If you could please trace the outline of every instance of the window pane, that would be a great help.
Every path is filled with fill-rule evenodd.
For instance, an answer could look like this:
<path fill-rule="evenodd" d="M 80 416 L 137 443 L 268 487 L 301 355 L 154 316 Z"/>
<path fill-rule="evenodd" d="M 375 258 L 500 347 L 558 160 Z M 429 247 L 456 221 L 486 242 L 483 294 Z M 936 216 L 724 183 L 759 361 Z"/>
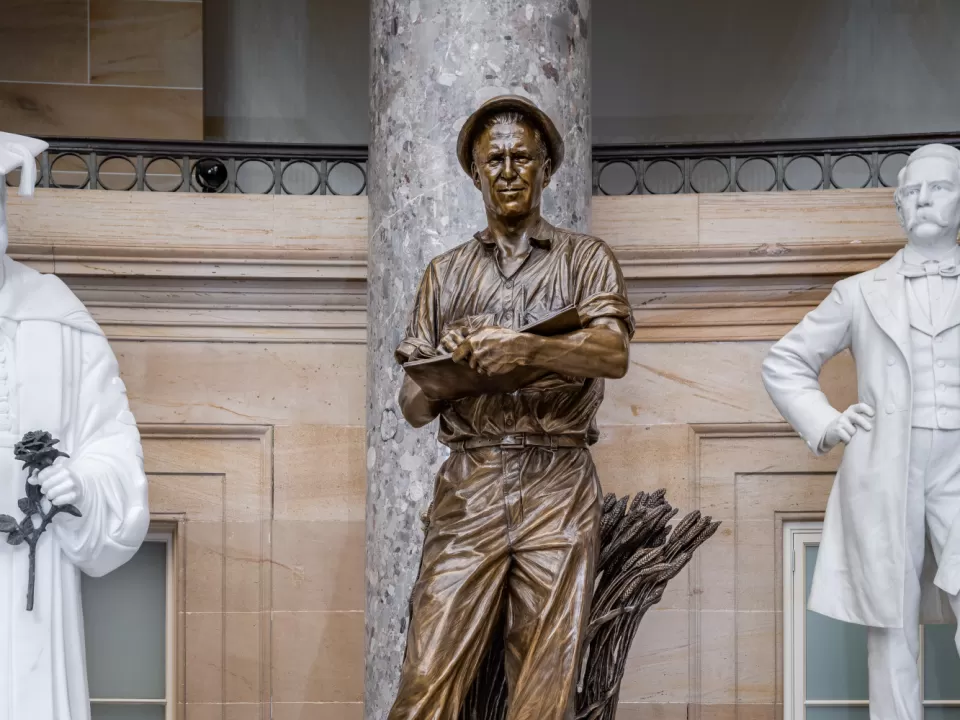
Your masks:
<path fill-rule="evenodd" d="M 806 707 L 806 720 L 869 720 L 869 708 L 866 706 L 844 707 Z M 931 720 L 929 717 L 924 720 Z"/>
<path fill-rule="evenodd" d="M 164 720 L 165 714 L 165 708 L 161 705 L 126 705 L 112 704 L 108 705 L 92 704 L 91 709 L 91 720 Z"/>
<path fill-rule="evenodd" d="M 960 707 L 926 707 L 924 710 L 924 720 L 960 720 Z"/>
<path fill-rule="evenodd" d="M 89 688 L 92 698 L 164 699 L 166 690 L 166 547 L 164 543 L 146 542 L 128 563 L 103 578 L 82 577 L 82 603 L 84 619 Z M 152 717 L 147 715 L 130 715 L 131 718 Z M 120 715 L 104 716 L 114 718 Z"/>
<path fill-rule="evenodd" d="M 924 629 L 924 699 L 929 700 L 960 700 L 960 663 L 954 637 L 957 630 L 956 625 L 926 625 Z"/>
<path fill-rule="evenodd" d="M 866 635 L 866 627 L 846 623 L 806 610 L 806 635 L 805 639 L 806 657 L 806 700 L 868 700 Z M 805 551 L 805 603 L 809 596 L 818 549 L 816 545 L 807 545 Z"/>

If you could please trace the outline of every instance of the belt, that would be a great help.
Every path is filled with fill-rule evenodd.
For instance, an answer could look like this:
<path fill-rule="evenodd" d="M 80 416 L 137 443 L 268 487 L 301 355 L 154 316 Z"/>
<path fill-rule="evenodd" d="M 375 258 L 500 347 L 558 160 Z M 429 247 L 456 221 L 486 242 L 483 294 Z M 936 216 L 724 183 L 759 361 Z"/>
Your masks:
<path fill-rule="evenodd" d="M 583 448 L 588 446 L 584 435 L 536 434 L 518 433 L 499 436 L 482 436 L 446 443 L 454 452 L 462 452 L 467 450 L 492 447 L 511 448 L 534 447 L 542 447 L 554 449 L 561 448 Z"/>

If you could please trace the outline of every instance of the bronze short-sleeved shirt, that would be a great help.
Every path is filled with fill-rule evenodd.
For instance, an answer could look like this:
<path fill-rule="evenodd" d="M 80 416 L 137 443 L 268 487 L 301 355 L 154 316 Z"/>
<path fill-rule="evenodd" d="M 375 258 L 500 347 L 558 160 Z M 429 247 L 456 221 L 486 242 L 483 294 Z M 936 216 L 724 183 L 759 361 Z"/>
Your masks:
<path fill-rule="evenodd" d="M 632 337 L 634 323 L 620 267 L 609 247 L 600 239 L 560 229 L 543 220 L 531 240 L 531 251 L 521 267 L 510 278 L 503 276 L 496 258 L 496 245 L 486 229 L 473 239 L 434 259 L 423 275 L 407 332 L 395 355 L 400 362 L 436 356 L 440 339 L 456 323 L 499 326 L 518 329 L 574 304 L 585 327 L 598 318 L 617 318 Z M 603 379 L 567 377 L 552 373 L 513 393 L 461 399 L 448 404 L 440 414 L 439 441 L 449 443 L 479 436 L 498 436 L 515 433 L 584 435 L 590 444 L 597 440 L 595 416 L 603 398 Z"/>

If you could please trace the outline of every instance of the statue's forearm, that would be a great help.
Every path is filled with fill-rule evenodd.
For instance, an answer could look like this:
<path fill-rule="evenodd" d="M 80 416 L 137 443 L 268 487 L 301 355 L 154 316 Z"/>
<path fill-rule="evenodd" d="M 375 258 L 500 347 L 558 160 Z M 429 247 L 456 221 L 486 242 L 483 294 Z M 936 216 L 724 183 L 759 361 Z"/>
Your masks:
<path fill-rule="evenodd" d="M 629 361 L 629 344 L 626 335 L 616 322 L 612 320 L 612 325 L 605 323 L 556 337 L 525 336 L 527 364 L 564 375 L 579 377 L 621 378 L 626 374 Z"/>
<path fill-rule="evenodd" d="M 405 375 L 399 392 L 398 401 L 402 413 L 407 422 L 416 427 L 421 427 L 428 424 L 439 415 L 443 406 L 443 401 L 433 401 L 426 397 L 419 387 L 410 377 Z"/>

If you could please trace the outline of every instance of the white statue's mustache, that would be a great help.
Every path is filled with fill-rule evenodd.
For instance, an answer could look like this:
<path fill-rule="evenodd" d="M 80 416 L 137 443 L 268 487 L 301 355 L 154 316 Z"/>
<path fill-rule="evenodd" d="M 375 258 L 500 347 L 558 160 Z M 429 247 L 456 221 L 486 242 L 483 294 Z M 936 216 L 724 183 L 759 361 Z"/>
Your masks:
<path fill-rule="evenodd" d="M 931 223 L 943 228 L 947 227 L 948 223 L 935 211 L 931 210 L 919 210 L 914 217 L 908 226 L 908 230 L 912 230 L 918 225 L 922 223 Z"/>

